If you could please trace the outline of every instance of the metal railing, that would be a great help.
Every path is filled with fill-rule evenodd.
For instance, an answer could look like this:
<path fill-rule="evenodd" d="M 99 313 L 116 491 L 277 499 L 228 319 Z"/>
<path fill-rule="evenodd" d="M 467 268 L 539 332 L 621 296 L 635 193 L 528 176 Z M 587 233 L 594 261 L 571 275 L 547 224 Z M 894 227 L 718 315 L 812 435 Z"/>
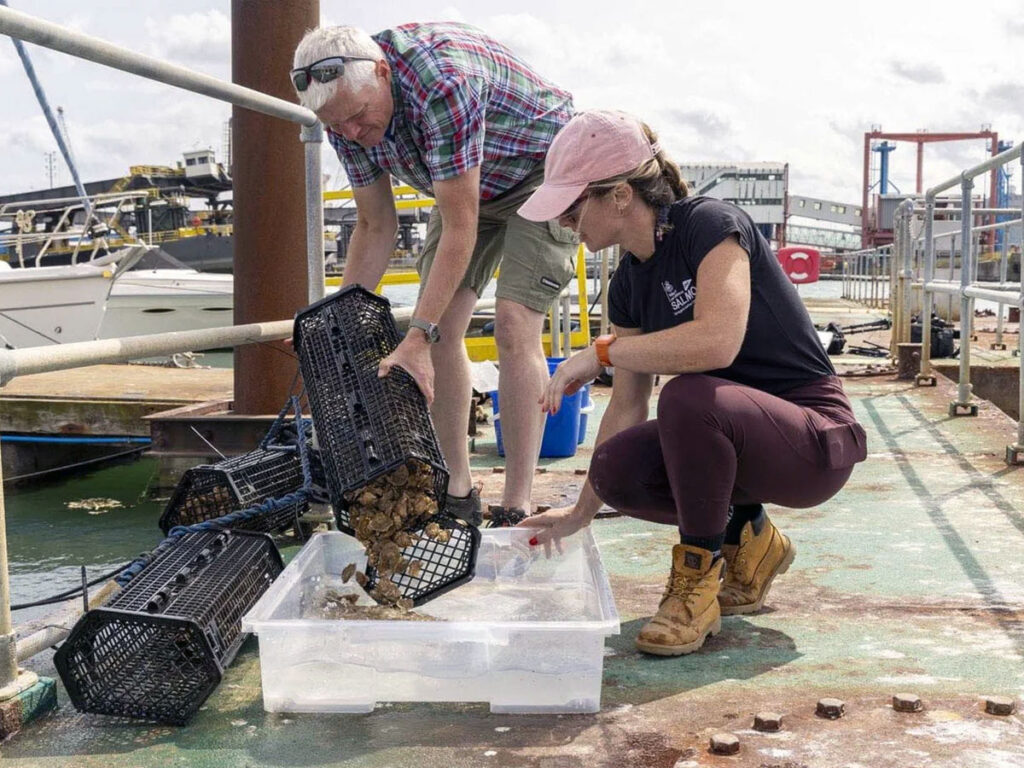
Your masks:
<path fill-rule="evenodd" d="M 307 248 L 310 303 L 323 297 L 324 262 L 321 163 L 322 126 L 313 112 L 298 105 L 266 94 L 114 45 L 103 40 L 0 6 L 0 33 L 132 74 L 292 122 L 301 125 L 300 139 L 305 145 Z"/>
<path fill-rule="evenodd" d="M 948 296 L 951 303 L 959 299 L 960 349 L 956 399 L 948 405 L 950 416 L 977 415 L 978 405 L 972 400 L 971 369 L 971 341 L 975 334 L 974 301 L 981 299 L 997 305 L 997 337 L 993 347 L 1003 347 L 1004 312 L 1006 307 L 1015 307 L 1024 315 L 1024 295 L 1020 282 L 1007 281 L 1009 236 L 1003 236 L 998 281 L 981 282 L 978 278 L 982 233 L 999 230 L 1021 229 L 1024 218 L 1024 203 L 1021 209 L 982 208 L 974 205 L 972 194 L 975 177 L 1018 160 L 1024 173 L 1023 146 L 1019 145 L 927 190 L 922 199 L 907 198 L 898 207 L 894 223 L 894 258 L 891 271 L 895 292 L 893 302 L 893 350 L 900 343 L 910 342 L 914 292 L 920 292 L 921 343 L 919 372 L 915 380 L 920 386 L 936 384 L 931 361 L 932 318 L 937 296 Z M 1024 463 L 1024 336 L 1018 332 L 1016 355 L 1018 370 L 1018 420 L 1016 443 L 1006 446 L 1006 461 L 1010 464 Z M 959 233 L 934 233 L 937 214 L 959 213 Z M 960 191 L 959 209 L 936 208 L 938 194 L 958 186 Z M 948 238 L 950 242 L 948 253 L 948 271 L 944 279 L 938 277 L 937 241 Z M 976 215 L 1018 213 L 1014 219 L 987 224 L 974 225 Z M 923 217 L 922 231 L 915 235 L 911 227 L 918 217 Z M 959 244 L 959 280 L 955 279 L 957 240 Z"/>
<path fill-rule="evenodd" d="M 130 235 L 122 226 L 121 215 L 129 203 L 132 210 L 136 202 L 150 195 L 150 190 L 93 195 L 86 202 L 79 198 L 41 199 L 0 205 L 0 226 L 6 226 L 8 231 L 0 231 L 0 248 L 13 253 L 20 267 L 24 268 L 29 263 L 36 267 L 43 266 L 44 259 L 52 254 L 68 255 L 71 264 L 78 264 L 80 253 L 86 255 L 88 260 L 95 259 L 101 248 L 108 249 L 142 242 L 140 238 Z M 40 213 L 55 214 L 59 211 L 56 221 L 39 230 L 36 220 Z M 84 213 L 84 220 L 93 219 L 88 226 L 75 223 L 78 211 Z M 26 260 L 25 248 L 39 246 Z"/>
<path fill-rule="evenodd" d="M 842 261 L 842 298 L 853 300 L 873 308 L 883 309 L 888 307 L 891 293 L 891 281 L 892 245 L 841 254 L 838 256 Z"/>
<path fill-rule="evenodd" d="M 314 113 L 295 104 L 253 90 L 125 49 L 73 30 L 0 6 L 0 34 L 35 44 L 185 90 L 300 124 L 300 140 L 305 144 L 308 298 L 311 303 L 324 295 L 324 259 L 321 160 L 322 127 Z M 282 339 L 291 335 L 291 320 L 212 329 L 15 350 L 0 350 L 0 386 L 15 377 L 31 373 L 59 370 L 214 347 L 229 347 L 261 341 Z M 32 684 L 30 674 L 19 677 L 15 638 L 12 625 L 4 498 L 0 476 L 0 689 L 6 699 Z"/>

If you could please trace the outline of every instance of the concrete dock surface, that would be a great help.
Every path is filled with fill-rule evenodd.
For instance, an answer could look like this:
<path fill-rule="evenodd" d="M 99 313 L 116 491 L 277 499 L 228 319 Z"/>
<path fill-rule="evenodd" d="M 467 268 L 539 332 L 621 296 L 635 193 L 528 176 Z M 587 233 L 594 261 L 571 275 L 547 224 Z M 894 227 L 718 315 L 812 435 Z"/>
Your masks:
<path fill-rule="evenodd" d="M 602 710 L 597 715 L 533 716 L 492 715 L 485 704 L 393 704 L 364 715 L 270 714 L 263 712 L 257 644 L 252 637 L 189 726 L 167 727 L 76 713 L 60 689 L 60 710 L 34 723 L 0 748 L 5 766 L 41 768 L 335 766 L 442 768 L 528 766 L 539 768 L 749 766 L 761 768 L 916 766 L 1024 767 L 1024 727 L 1018 715 L 987 715 L 982 696 L 1024 697 L 1024 468 L 1005 464 L 1005 447 L 1016 439 L 1016 422 L 983 400 L 977 417 L 951 418 L 946 410 L 956 388 L 941 376 L 936 388 L 919 388 L 844 356 L 839 363 L 848 394 L 869 437 L 869 456 L 838 495 L 817 509 L 795 510 L 769 507 L 769 515 L 796 543 L 798 556 L 790 571 L 776 580 L 762 613 L 723 619 L 723 631 L 694 655 L 655 659 L 634 650 L 636 632 L 656 609 L 668 571 L 675 530 L 620 517 L 596 520 L 594 527 L 622 621 L 622 633 L 606 642 Z M 591 453 L 584 446 L 575 458 L 543 461 L 533 500 L 556 506 L 575 498 Z M 475 442 L 474 464 L 486 501 L 497 503 L 502 481 L 490 427 Z M 740 751 L 732 757 L 710 753 L 710 738 L 723 731 L 739 737 Z M 841 699 L 846 713 L 835 721 L 816 716 L 816 704 L 823 696 Z M 781 713 L 782 730 L 766 734 L 752 729 L 756 713 Z M 921 712 L 896 712 L 891 699 L 901 692 L 921 697 Z M 595 387 L 597 412 L 591 420 L 587 443 L 590 447 L 610 390 Z M 48 655 L 29 663 L 40 674 L 55 675 Z"/>

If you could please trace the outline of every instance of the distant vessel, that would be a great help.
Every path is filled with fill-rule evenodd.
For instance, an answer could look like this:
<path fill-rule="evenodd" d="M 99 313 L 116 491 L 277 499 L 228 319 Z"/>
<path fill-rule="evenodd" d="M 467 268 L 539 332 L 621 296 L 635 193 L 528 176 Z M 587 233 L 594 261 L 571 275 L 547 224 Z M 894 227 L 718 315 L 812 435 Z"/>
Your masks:
<path fill-rule="evenodd" d="M 105 236 L 112 248 L 139 241 L 158 246 L 187 267 L 203 271 L 231 272 L 232 263 L 232 213 L 230 200 L 220 200 L 220 194 L 232 190 L 231 177 L 209 149 L 185 152 L 177 166 L 133 166 L 123 178 L 86 183 L 84 187 L 96 220 L 87 228 L 85 207 L 73 186 L 0 196 L 0 258 L 18 267 L 44 259 L 47 265 L 72 263 L 82 246 L 78 239 L 60 237 L 64 233 L 77 232 L 81 240 L 90 242 L 97 235 Z M 197 198 L 205 200 L 206 208 L 198 211 L 190 209 L 190 201 Z"/>
<path fill-rule="evenodd" d="M 74 186 L 0 196 L 0 258 L 17 267 L 36 261 L 42 254 L 47 265 L 72 263 L 80 246 L 74 239 L 47 243 L 51 236 L 74 231 L 88 243 L 98 225 L 112 247 L 138 241 L 156 246 L 183 266 L 203 272 L 233 272 L 233 213 L 231 196 L 221 196 L 232 190 L 232 178 L 210 149 L 186 152 L 177 167 L 133 165 L 125 177 L 83 184 L 96 220 L 102 223 L 85 228 L 86 210 Z M 325 259 L 329 271 L 341 269 L 356 219 L 351 190 L 325 192 Z M 394 189 L 399 222 L 395 246 L 395 258 L 405 259 L 418 253 L 423 229 L 432 201 L 408 187 L 398 186 Z M 197 199 L 205 202 L 201 210 L 192 209 Z"/>
<path fill-rule="evenodd" d="M 116 281 L 110 293 L 104 318 L 97 338 L 115 338 L 182 330 L 195 330 L 232 325 L 233 321 L 233 275 L 204 273 L 188 269 L 137 269 L 123 275 Z"/>
<path fill-rule="evenodd" d="M 96 339 L 102 325 L 109 295 L 116 279 L 141 258 L 146 252 L 145 246 L 135 246 L 119 250 L 83 264 L 33 267 L 13 269 L 5 263 L 0 268 L 0 342 L 8 348 L 33 347 Z"/>

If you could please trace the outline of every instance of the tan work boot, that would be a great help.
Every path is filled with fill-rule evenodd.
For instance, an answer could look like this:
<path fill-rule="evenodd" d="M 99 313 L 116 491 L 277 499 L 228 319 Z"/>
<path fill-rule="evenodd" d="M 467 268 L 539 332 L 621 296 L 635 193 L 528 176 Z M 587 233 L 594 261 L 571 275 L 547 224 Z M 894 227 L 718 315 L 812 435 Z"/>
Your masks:
<path fill-rule="evenodd" d="M 796 551 L 790 539 L 781 534 L 765 514 L 765 522 L 760 534 L 755 535 L 752 522 L 748 522 L 742 527 L 739 545 L 723 545 L 723 556 L 727 563 L 725 579 L 718 597 L 722 615 L 740 615 L 754 613 L 762 608 L 771 583 L 775 576 L 786 572 L 795 557 Z"/>
<path fill-rule="evenodd" d="M 657 613 L 641 630 L 636 641 L 636 646 L 641 652 L 665 656 L 683 655 L 698 650 L 709 635 L 717 635 L 721 628 L 721 615 L 717 599 L 725 563 L 722 558 L 712 564 L 712 553 L 707 550 L 680 544 L 673 547 L 673 563 L 668 583 Z"/>

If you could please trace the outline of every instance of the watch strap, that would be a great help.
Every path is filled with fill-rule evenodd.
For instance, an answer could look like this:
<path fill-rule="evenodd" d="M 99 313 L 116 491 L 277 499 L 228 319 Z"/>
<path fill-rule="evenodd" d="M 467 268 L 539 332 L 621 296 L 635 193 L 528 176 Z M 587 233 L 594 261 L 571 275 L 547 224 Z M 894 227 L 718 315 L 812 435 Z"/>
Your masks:
<path fill-rule="evenodd" d="M 595 341 L 595 348 L 597 357 L 600 363 L 606 367 L 613 367 L 609 357 L 611 344 L 618 338 L 613 334 L 605 334 L 597 337 Z"/>
<path fill-rule="evenodd" d="M 437 324 L 435 324 L 417 317 L 412 317 L 409 321 L 410 328 L 416 328 L 423 331 L 429 343 L 433 343 L 439 340 L 440 336 Z"/>

